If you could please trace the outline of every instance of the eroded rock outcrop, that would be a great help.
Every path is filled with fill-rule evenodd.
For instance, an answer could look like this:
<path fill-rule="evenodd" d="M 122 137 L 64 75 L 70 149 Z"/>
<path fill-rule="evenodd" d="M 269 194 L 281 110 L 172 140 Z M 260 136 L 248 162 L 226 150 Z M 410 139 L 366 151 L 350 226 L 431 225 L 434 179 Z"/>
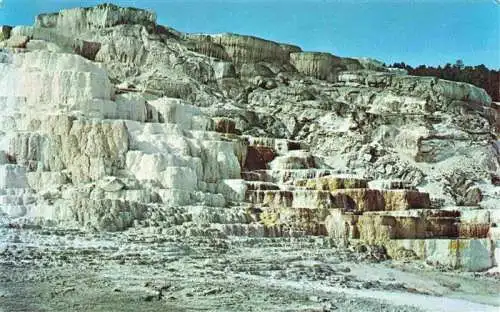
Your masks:
<path fill-rule="evenodd" d="M 302 51 L 299 47 L 290 45 L 281 44 L 271 41 L 251 36 L 246 36 L 229 33 L 227 34 L 213 35 L 209 36 L 205 35 L 197 36 L 192 35 L 188 38 L 202 42 L 212 42 L 214 48 L 218 46 L 223 48 L 228 59 L 230 59 L 237 64 L 262 62 L 277 63 L 287 63 L 290 59 L 290 52 Z M 211 56 L 221 55 L 224 60 L 224 53 L 214 53 L 217 49 L 210 49 L 209 55 Z M 200 50 L 199 52 L 204 52 Z"/>
<path fill-rule="evenodd" d="M 87 8 L 80 8 L 62 11 L 61 13 L 42 14 L 37 16 L 35 22 L 35 27 L 53 28 L 57 28 L 64 31 L 69 34 L 74 34 L 90 30 L 111 27 L 126 24 L 134 24 L 154 27 L 156 24 L 156 14 L 153 12 L 132 8 L 124 8 L 109 4 L 103 4 L 95 7 Z"/>
<path fill-rule="evenodd" d="M 344 59 L 328 53 L 312 52 L 299 52 L 290 54 L 291 64 L 295 66 L 300 73 L 320 79 L 332 82 L 336 82 L 339 72 L 345 70 L 355 70 L 362 69 L 361 63 L 353 59 Z"/>

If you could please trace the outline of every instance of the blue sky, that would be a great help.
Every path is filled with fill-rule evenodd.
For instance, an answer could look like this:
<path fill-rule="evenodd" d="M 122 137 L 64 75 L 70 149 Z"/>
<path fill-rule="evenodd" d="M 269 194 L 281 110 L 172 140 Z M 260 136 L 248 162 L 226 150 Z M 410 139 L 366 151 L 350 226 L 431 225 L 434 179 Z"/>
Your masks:
<path fill-rule="evenodd" d="M 377 58 L 387 63 L 402 61 L 412 65 L 426 64 L 435 65 L 462 59 L 468 65 L 484 64 L 493 68 L 500 68 L 500 5 L 493 0 L 310 0 L 149 0 L 132 1 L 128 0 L 88 1 L 70 0 L 3 0 L 3 6 L 0 10 L 0 24 L 32 24 L 36 14 L 40 12 L 50 12 L 78 6 L 91 6 L 98 3 L 109 2 L 121 5 L 152 9 L 157 12 L 159 23 L 187 32 L 205 32 L 209 33 L 232 32 L 253 35 L 269 39 L 296 44 L 309 51 L 326 51 L 342 56 L 368 56 Z"/>

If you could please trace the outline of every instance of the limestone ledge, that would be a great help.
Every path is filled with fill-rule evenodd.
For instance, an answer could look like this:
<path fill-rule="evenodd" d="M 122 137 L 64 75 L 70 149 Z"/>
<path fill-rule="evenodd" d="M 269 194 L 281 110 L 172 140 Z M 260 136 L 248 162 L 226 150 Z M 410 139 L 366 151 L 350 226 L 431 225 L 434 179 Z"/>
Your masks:
<path fill-rule="evenodd" d="M 63 10 L 58 13 L 42 14 L 37 16 L 35 22 L 35 27 L 56 28 L 61 32 L 70 33 L 76 33 L 92 29 L 99 29 L 122 24 L 138 24 L 146 26 L 151 26 L 156 24 L 156 14 L 153 12 L 132 8 L 123 8 L 110 4 L 103 4 L 95 7 L 87 8 L 79 8 Z"/>
<path fill-rule="evenodd" d="M 237 64 L 257 62 L 268 62 L 287 63 L 290 58 L 289 54 L 293 51 L 300 51 L 299 47 L 281 44 L 271 41 L 251 36 L 247 36 L 229 33 L 225 34 L 209 35 L 196 35 L 195 33 L 186 37 L 196 42 L 195 49 L 199 52 L 213 56 L 222 56 L 222 59 L 230 59 Z M 224 53 L 220 48 L 221 46 L 224 50 Z"/>

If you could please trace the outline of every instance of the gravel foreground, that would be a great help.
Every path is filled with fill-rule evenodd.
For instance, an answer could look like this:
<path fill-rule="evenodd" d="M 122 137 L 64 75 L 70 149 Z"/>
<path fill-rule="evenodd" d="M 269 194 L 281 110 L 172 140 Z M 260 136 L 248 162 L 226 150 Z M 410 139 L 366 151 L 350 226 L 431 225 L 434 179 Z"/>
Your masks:
<path fill-rule="evenodd" d="M 367 248 L 338 248 L 327 238 L 310 237 L 298 238 L 231 238 L 175 236 L 162 234 L 160 229 L 135 229 L 120 233 L 93 233 L 76 230 L 2 228 L 0 234 L 0 311 L 253 311 L 444 311 L 449 308 L 455 311 L 499 311 L 500 278 L 484 274 L 461 273 L 435 269 L 414 261 L 408 263 L 385 260 L 378 250 Z"/>

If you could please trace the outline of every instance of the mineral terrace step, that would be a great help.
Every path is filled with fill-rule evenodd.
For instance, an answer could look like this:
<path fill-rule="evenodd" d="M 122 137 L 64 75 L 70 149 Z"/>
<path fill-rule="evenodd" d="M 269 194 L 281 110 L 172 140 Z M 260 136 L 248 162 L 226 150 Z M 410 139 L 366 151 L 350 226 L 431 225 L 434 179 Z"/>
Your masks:
<path fill-rule="evenodd" d="M 372 189 L 389 190 L 395 190 L 397 189 L 402 190 L 404 189 L 409 190 L 413 190 L 417 189 L 411 184 L 411 182 L 400 180 L 374 180 L 369 182 L 368 183 L 368 187 Z"/>
<path fill-rule="evenodd" d="M 232 223 L 247 224 L 252 221 L 252 217 L 245 207 L 241 207 L 239 206 L 226 208 L 205 206 L 186 206 L 185 208 L 187 212 L 191 215 L 193 222 L 200 224 L 234 224 Z"/>
<path fill-rule="evenodd" d="M 276 190 L 247 190 L 245 197 L 246 201 L 254 204 L 272 207 L 318 208 L 341 208 L 347 211 L 358 212 L 358 213 L 370 211 L 388 211 L 430 208 L 429 194 L 414 191 L 404 190 L 389 190 L 383 191 L 360 188 L 358 189 L 338 189 L 333 192 L 301 189 L 297 189 L 292 191 Z"/>
<path fill-rule="evenodd" d="M 246 183 L 247 187 L 247 191 L 255 191 L 276 190 L 280 190 L 280 186 L 279 186 L 276 184 L 271 182 L 255 181 L 247 181 Z"/>
<path fill-rule="evenodd" d="M 459 218 L 461 215 L 460 211 L 452 210 L 430 209 L 424 208 L 422 209 L 399 210 L 387 211 L 369 211 L 362 213 L 365 215 L 381 215 L 399 217 L 446 217 Z"/>
<path fill-rule="evenodd" d="M 234 236 L 257 237 L 265 237 L 265 230 L 263 224 L 254 223 L 249 224 L 210 224 L 210 228 L 218 230 L 225 234 L 229 236 Z"/>
<path fill-rule="evenodd" d="M 428 193 L 411 190 L 385 190 L 381 191 L 385 201 L 385 211 L 425 208 L 431 208 L 431 202 L 430 197 Z"/>
<path fill-rule="evenodd" d="M 245 197 L 248 202 L 258 205 L 269 207 L 275 207 L 280 208 L 284 207 L 297 208 L 311 208 L 315 209 L 324 208 L 336 208 L 335 204 L 330 192 L 326 191 L 294 190 L 296 191 L 279 191 L 270 190 L 266 191 L 247 191 Z"/>
<path fill-rule="evenodd" d="M 325 219 L 330 213 L 328 209 L 295 208 L 262 208 L 262 212 L 258 214 L 257 218 L 259 222 L 267 226 L 279 224 L 288 225 L 304 226 L 308 227 L 313 224 L 324 224 Z"/>
<path fill-rule="evenodd" d="M 314 168 L 310 169 L 296 169 L 274 170 L 256 170 L 252 171 L 242 172 L 242 176 L 245 180 L 273 182 L 280 184 L 293 184 L 295 181 L 300 180 L 316 178 L 336 173 L 335 170 L 329 169 L 319 169 Z"/>
<path fill-rule="evenodd" d="M 489 223 L 484 224 L 484 223 L 460 223 L 457 225 L 458 235 L 461 238 L 487 238 L 491 227 Z"/>
<path fill-rule="evenodd" d="M 457 212 L 449 211 L 444 211 L 441 213 L 435 210 L 429 213 L 421 211 L 418 213 L 410 213 L 410 211 L 392 212 L 366 212 L 362 214 L 345 213 L 340 209 L 332 209 L 325 220 L 327 229 L 331 236 L 340 239 L 358 239 L 371 244 L 377 244 L 396 239 L 410 239 L 445 238 L 458 238 L 460 235 L 459 220 Z M 486 230 L 481 227 L 476 228 L 464 227 L 462 237 L 474 237 L 478 238 L 485 237 Z"/>
<path fill-rule="evenodd" d="M 387 211 L 402 210 L 422 208 L 430 208 L 431 206 L 429 194 L 416 191 L 406 190 L 377 190 L 362 188 L 354 188 L 350 189 L 338 189 L 331 192 L 335 199 L 336 205 L 338 207 L 342 207 L 348 211 L 364 212 L 369 211 Z"/>
<path fill-rule="evenodd" d="M 298 180 L 293 183 L 297 186 L 304 187 L 310 190 L 314 190 L 333 191 L 338 189 L 357 188 L 367 188 L 368 184 L 368 180 L 357 177 L 348 175 L 328 175 L 312 179 Z"/>
<path fill-rule="evenodd" d="M 357 225 L 359 233 L 359 238 L 363 241 L 371 243 L 378 243 L 393 239 L 439 238 L 444 237 L 449 238 L 458 237 L 457 220 L 456 218 L 443 217 L 435 218 L 401 217 L 385 216 L 361 215 L 358 220 Z"/>
<path fill-rule="evenodd" d="M 486 209 L 474 207 L 469 207 L 454 206 L 442 208 L 448 210 L 455 210 L 460 212 L 460 217 L 461 223 L 482 223 L 486 224 L 499 223 L 500 221 L 500 209 Z"/>
<path fill-rule="evenodd" d="M 266 226 L 258 223 L 253 223 L 251 224 L 215 224 L 211 225 L 211 228 L 216 229 L 230 236 L 260 237 L 291 237 L 314 236 L 324 236 L 327 234 L 323 224 L 314 224 L 307 227 L 302 227 L 283 225 Z"/>
<path fill-rule="evenodd" d="M 253 146 L 266 147 L 271 148 L 276 154 L 280 155 L 284 154 L 289 151 L 294 150 L 300 150 L 302 149 L 307 150 L 309 146 L 303 142 L 295 140 L 281 139 L 277 138 L 265 137 L 241 136 L 246 139 L 247 139 L 249 146 Z"/>

